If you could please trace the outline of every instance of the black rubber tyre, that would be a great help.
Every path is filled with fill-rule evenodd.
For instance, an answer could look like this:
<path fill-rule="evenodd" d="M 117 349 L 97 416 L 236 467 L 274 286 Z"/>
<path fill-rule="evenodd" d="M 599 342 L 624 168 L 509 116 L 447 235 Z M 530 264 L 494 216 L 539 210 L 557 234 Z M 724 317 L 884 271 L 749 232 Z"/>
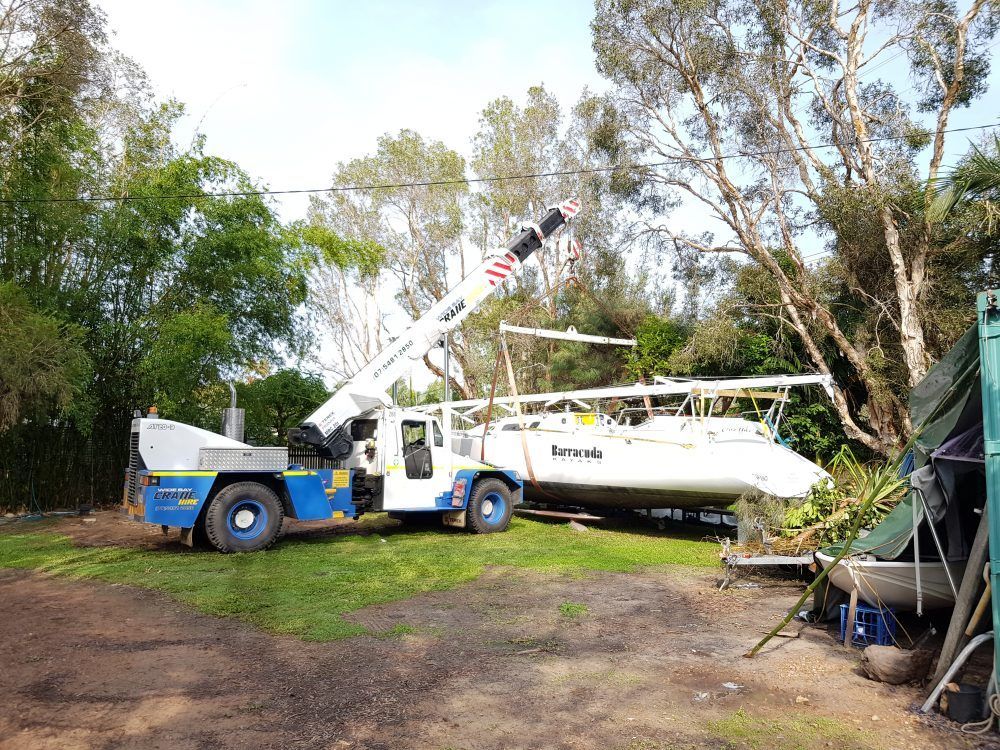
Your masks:
<path fill-rule="evenodd" d="M 477 481 L 472 489 L 466 513 L 466 529 L 477 534 L 500 532 L 506 530 L 513 510 L 513 506 L 509 487 L 501 480 L 494 478 L 485 478 Z"/>
<path fill-rule="evenodd" d="M 216 494 L 206 512 L 204 523 L 205 533 L 211 545 L 221 552 L 248 552 L 264 550 L 273 544 L 281 529 L 284 515 L 283 507 L 278 497 L 268 486 L 255 482 L 238 482 L 225 487 Z"/>

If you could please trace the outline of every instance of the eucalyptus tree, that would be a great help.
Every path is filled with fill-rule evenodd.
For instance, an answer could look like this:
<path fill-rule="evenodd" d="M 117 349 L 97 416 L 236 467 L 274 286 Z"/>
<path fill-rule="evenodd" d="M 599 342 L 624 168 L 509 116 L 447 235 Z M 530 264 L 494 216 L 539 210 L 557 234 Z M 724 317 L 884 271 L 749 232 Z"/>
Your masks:
<path fill-rule="evenodd" d="M 590 131 L 600 124 L 601 101 L 586 89 L 568 112 L 543 85 L 530 87 L 520 102 L 505 96 L 491 101 L 481 113 L 470 164 L 478 177 L 493 178 L 479 185 L 470 200 L 469 235 L 485 252 L 505 241 L 516 224 L 535 215 L 559 198 L 574 196 L 582 200 L 583 209 L 570 226 L 571 238 L 583 245 L 582 259 L 572 263 L 566 236 L 547 244 L 535 254 L 523 273 L 506 290 L 466 323 L 476 333 L 480 366 L 486 371 L 494 364 L 497 323 L 502 319 L 517 324 L 551 328 L 575 325 L 594 334 L 619 335 L 632 334 L 650 306 L 651 275 L 643 264 L 628 265 L 620 240 L 621 198 L 610 189 L 610 176 L 596 169 L 604 156 L 593 151 Z M 581 386 L 608 382 L 622 376 L 623 359 L 608 349 L 524 338 L 510 341 L 516 357 L 520 360 L 521 386 L 527 389 Z"/>
<path fill-rule="evenodd" d="M 333 187 L 400 185 L 378 189 L 337 191 L 311 200 L 309 225 L 326 229 L 341 237 L 356 237 L 385 250 L 380 262 L 390 277 L 378 279 L 373 268 L 365 268 L 361 274 L 341 277 L 339 272 L 321 272 L 318 304 L 327 333 L 341 348 L 339 355 L 347 364 L 363 364 L 390 340 L 384 322 L 393 313 L 415 320 L 443 296 L 464 271 L 462 242 L 464 226 L 463 209 L 468 190 L 465 180 L 465 159 L 440 141 L 428 140 L 410 129 L 381 136 L 373 154 L 338 164 L 332 182 Z M 460 331 L 449 338 L 450 350 L 463 377 L 452 373 L 453 388 L 467 397 L 476 392 L 475 373 L 468 367 L 467 345 Z M 426 354 L 422 361 L 438 377 L 444 376 L 441 367 Z M 354 374 L 351 366 L 340 366 L 344 375 Z M 393 295 L 398 308 L 388 304 Z"/>
<path fill-rule="evenodd" d="M 922 378 L 933 358 L 933 310 L 940 230 L 927 210 L 933 198 L 921 185 L 940 174 L 952 113 L 982 95 L 989 67 L 988 44 L 995 31 L 995 16 L 985 0 L 974 0 L 961 9 L 947 0 L 838 3 L 833 0 L 800 0 L 779 6 L 762 1 L 694 0 L 688 2 L 599 0 L 592 30 L 599 71 L 614 84 L 595 140 L 617 163 L 656 162 L 656 167 L 621 171 L 620 183 L 647 217 L 641 231 L 667 248 L 705 254 L 738 253 L 762 267 L 776 283 L 778 297 L 772 309 L 800 340 L 811 365 L 823 373 L 839 368 L 844 387 L 836 389 L 836 410 L 849 436 L 885 454 L 911 429 L 903 392 Z M 682 197 L 708 210 L 725 236 L 679 230 L 661 215 Z M 879 78 L 895 62 L 909 71 L 917 96 Z M 819 269 L 805 249 L 814 248 L 826 240 L 835 260 Z M 829 277 L 848 294 L 846 299 L 831 296 Z"/>

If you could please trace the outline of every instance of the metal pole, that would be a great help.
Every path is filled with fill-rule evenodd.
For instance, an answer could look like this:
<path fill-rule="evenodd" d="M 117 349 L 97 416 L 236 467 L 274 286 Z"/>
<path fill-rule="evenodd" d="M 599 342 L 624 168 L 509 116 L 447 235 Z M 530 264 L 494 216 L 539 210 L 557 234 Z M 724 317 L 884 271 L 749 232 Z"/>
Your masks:
<path fill-rule="evenodd" d="M 958 592 L 951 574 L 946 556 L 929 513 L 922 491 L 914 488 L 914 492 L 920 501 L 924 516 L 936 547 L 939 557 L 941 561 L 953 595 L 957 602 L 958 597 Z"/>
<path fill-rule="evenodd" d="M 989 533 L 991 590 L 1000 593 L 1000 409 L 997 405 L 1000 395 L 1000 312 L 998 308 L 996 290 L 978 294 L 977 307 L 979 322 L 980 372 L 982 388 L 984 453 L 986 475 Z M 994 641 L 994 675 L 1000 674 L 1000 594 L 992 596 L 992 606 Z"/>
<path fill-rule="evenodd" d="M 443 345 L 444 353 L 443 358 L 444 380 L 444 391 L 443 400 L 445 404 L 451 401 L 450 383 L 450 358 L 449 335 L 446 331 L 443 337 Z M 452 427 L 450 414 L 450 410 L 444 410 L 448 413 L 445 419 L 445 428 L 450 431 Z"/>
<path fill-rule="evenodd" d="M 912 497 L 913 493 L 911 491 L 912 507 L 912 520 L 914 555 L 914 564 L 916 597 L 916 612 L 918 616 L 922 616 L 922 593 L 920 563 L 919 526 L 920 520 L 917 503 L 917 499 Z"/>

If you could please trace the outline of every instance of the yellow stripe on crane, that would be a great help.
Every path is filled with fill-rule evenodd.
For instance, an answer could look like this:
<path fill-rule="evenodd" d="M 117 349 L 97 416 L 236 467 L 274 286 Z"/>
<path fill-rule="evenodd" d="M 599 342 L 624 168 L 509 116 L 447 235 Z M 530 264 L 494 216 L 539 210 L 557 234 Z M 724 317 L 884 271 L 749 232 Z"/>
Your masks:
<path fill-rule="evenodd" d="M 151 476 L 166 477 L 197 476 L 215 476 L 219 473 L 216 471 L 154 471 L 149 473 Z"/>

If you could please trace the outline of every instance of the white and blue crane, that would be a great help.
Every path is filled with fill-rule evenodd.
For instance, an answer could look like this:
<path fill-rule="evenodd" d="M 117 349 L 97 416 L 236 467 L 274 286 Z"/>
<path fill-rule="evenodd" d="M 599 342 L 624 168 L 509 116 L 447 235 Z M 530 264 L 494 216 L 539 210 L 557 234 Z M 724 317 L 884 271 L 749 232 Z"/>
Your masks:
<path fill-rule="evenodd" d="M 277 539 L 285 517 L 306 520 L 356 518 L 364 512 L 385 511 L 404 518 L 435 513 L 446 524 L 481 534 L 505 530 L 522 492 L 521 478 L 515 471 L 496 468 L 454 453 L 439 420 L 424 413 L 395 407 L 387 393 L 389 387 L 495 292 L 504 279 L 520 270 L 523 263 L 580 210 L 578 200 L 568 200 L 548 209 L 538 223 L 527 223 L 506 246 L 488 255 L 477 267 L 341 387 L 288 436 L 290 444 L 310 446 L 339 468 L 309 468 L 289 463 L 288 447 L 255 447 L 242 442 L 242 412 L 234 406 L 224 414 L 222 434 L 159 417 L 154 408 L 132 421 L 129 466 L 126 472 L 123 509 L 132 519 L 180 530 L 182 540 L 189 544 L 201 533 L 218 551 L 229 552 L 263 550 Z"/>

